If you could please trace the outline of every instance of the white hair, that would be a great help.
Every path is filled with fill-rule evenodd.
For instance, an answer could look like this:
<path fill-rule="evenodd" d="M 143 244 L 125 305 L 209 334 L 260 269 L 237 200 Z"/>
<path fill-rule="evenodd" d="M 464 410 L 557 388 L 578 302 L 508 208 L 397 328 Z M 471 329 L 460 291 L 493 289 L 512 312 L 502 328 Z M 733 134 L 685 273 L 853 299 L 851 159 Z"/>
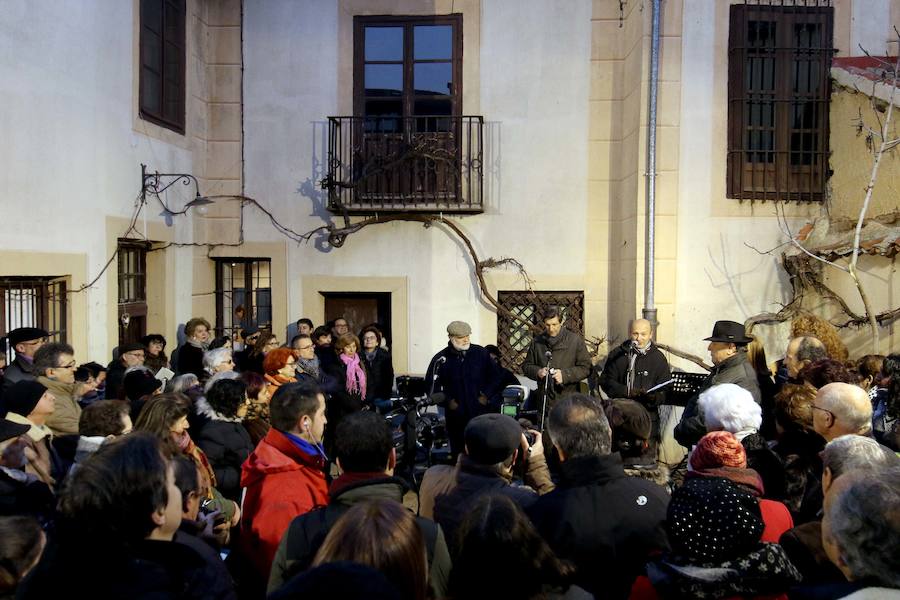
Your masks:
<path fill-rule="evenodd" d="M 846 434 L 838 437 L 827 443 L 822 453 L 823 466 L 830 469 L 832 480 L 844 473 L 866 470 L 877 470 L 900 465 L 900 458 L 894 453 L 871 438 L 853 434 Z"/>
<path fill-rule="evenodd" d="M 698 405 L 703 416 L 708 431 L 722 430 L 735 434 L 739 432 L 758 431 L 762 421 L 761 408 L 756 402 L 750 392 L 735 384 L 725 383 L 710 387 L 701 393 L 698 400 Z"/>
<path fill-rule="evenodd" d="M 225 371 L 212 375 L 207 381 L 204 386 L 204 392 L 208 392 L 209 390 L 216 382 L 227 379 L 230 380 L 240 379 L 241 377 L 240 373 L 233 371 Z"/>
<path fill-rule="evenodd" d="M 205 370 L 210 374 L 215 374 L 217 367 L 228 359 L 232 357 L 232 352 L 231 348 L 222 347 L 207 351 L 203 354 L 203 365 Z"/>

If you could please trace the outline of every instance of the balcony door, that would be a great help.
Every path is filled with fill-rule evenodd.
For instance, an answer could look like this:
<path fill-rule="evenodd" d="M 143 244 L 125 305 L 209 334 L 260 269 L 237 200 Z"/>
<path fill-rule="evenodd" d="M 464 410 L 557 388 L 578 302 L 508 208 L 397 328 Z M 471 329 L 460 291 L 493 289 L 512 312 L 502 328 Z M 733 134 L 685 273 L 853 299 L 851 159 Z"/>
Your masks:
<path fill-rule="evenodd" d="M 359 120 L 353 130 L 354 174 L 357 202 L 414 205 L 424 200 L 432 202 L 453 201 L 460 196 L 460 117 L 462 106 L 462 15 L 421 17 L 355 17 L 354 114 Z"/>

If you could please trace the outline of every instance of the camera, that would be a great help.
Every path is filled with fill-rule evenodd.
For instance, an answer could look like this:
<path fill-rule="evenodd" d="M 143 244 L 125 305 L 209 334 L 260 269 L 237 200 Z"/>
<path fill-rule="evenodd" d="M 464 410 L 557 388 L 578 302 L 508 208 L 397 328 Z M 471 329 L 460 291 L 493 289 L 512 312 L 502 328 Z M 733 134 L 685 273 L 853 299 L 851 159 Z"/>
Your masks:
<path fill-rule="evenodd" d="M 528 394 L 528 390 L 525 386 L 517 385 L 506 386 L 502 392 L 502 403 L 500 409 L 500 413 L 514 418 L 518 418 Z"/>

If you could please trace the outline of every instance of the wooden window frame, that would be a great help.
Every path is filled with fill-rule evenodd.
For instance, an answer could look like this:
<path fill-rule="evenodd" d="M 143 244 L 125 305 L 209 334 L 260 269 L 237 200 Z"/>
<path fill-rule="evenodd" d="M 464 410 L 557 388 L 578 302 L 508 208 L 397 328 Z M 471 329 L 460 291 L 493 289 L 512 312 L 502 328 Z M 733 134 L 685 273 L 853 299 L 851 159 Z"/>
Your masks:
<path fill-rule="evenodd" d="M 118 257 L 117 266 L 118 278 L 117 309 L 119 337 L 119 344 L 135 342 L 146 335 L 146 322 L 148 311 L 146 292 L 147 286 L 146 256 L 151 244 L 145 242 L 121 239 L 118 243 Z M 128 256 L 134 256 L 137 270 L 131 270 L 128 266 L 130 262 Z M 129 287 L 128 283 L 134 283 L 135 294 L 125 294 Z M 122 318 L 125 314 L 129 315 L 129 324 L 125 327 Z"/>
<path fill-rule="evenodd" d="M 272 312 L 273 308 L 271 295 L 272 285 L 272 262 L 270 257 L 239 257 L 227 258 L 213 258 L 215 265 L 215 293 L 216 311 L 215 334 L 233 337 L 240 329 L 239 325 L 234 320 L 234 311 L 236 307 L 232 297 L 229 309 L 231 314 L 227 324 L 225 317 L 225 310 L 224 267 L 235 269 L 237 265 L 243 265 L 245 286 L 243 305 L 248 323 L 261 329 L 272 329 Z M 268 322 L 258 323 L 259 303 L 255 302 L 254 295 L 261 289 L 269 289 L 269 302 L 268 307 L 270 318 Z M 269 288 L 257 288 L 259 277 L 253 278 L 253 263 L 267 262 L 269 266 Z M 226 292 L 232 293 L 234 287 L 232 282 L 232 288 Z"/>
<path fill-rule="evenodd" d="M 729 38 L 727 197 L 742 200 L 807 201 L 822 201 L 826 198 L 827 181 L 829 174 L 829 129 L 830 69 L 832 56 L 834 11 L 830 0 L 789 0 L 777 6 L 747 1 L 730 7 Z M 749 91 L 747 81 L 749 56 L 766 57 L 765 53 L 751 54 L 748 33 L 750 22 L 775 22 L 775 45 L 767 52 L 774 61 L 774 89 L 770 100 L 765 100 L 765 91 Z M 753 149 L 748 134 L 754 127 L 747 122 L 754 102 L 761 106 L 773 106 L 773 150 Z M 819 62 L 817 91 L 812 92 L 795 92 L 792 88 L 795 69 L 806 60 Z M 793 30 L 797 24 L 817 24 L 822 27 L 821 47 L 799 48 L 793 45 Z M 806 123 L 802 116 L 800 128 L 793 128 L 791 121 L 791 110 L 798 105 L 805 106 L 812 102 L 815 114 L 812 123 Z M 815 136 L 815 148 L 792 147 L 792 135 Z M 755 160 L 749 155 L 766 155 L 763 161 Z"/>
<path fill-rule="evenodd" d="M 387 63 L 392 64 L 397 61 L 365 61 L 364 29 L 371 26 L 404 27 L 402 112 L 404 117 L 414 116 L 413 111 L 415 100 L 413 70 L 416 62 L 433 62 L 426 60 L 414 60 L 414 43 L 413 28 L 418 25 L 449 25 L 453 27 L 453 55 L 451 60 L 453 83 L 451 116 L 460 116 L 462 112 L 463 14 L 456 13 L 448 15 L 420 16 L 399 16 L 391 15 L 354 17 L 354 37 L 353 102 L 354 116 L 365 116 L 365 66 L 367 62 L 372 64 Z M 436 60 L 435 62 L 447 62 L 444 60 Z"/>
<path fill-rule="evenodd" d="M 139 83 L 138 100 L 140 117 L 153 123 L 181 134 L 185 134 L 186 112 L 186 0 L 140 0 L 139 55 Z M 145 104 L 144 97 L 146 86 L 144 69 L 157 72 L 148 59 L 152 47 L 149 40 L 151 35 L 159 37 L 159 80 L 158 111 Z M 145 13 L 152 9 L 158 10 L 161 32 L 154 32 L 144 20 Z M 168 114 L 166 107 L 170 103 L 176 103 L 175 114 Z M 174 61 L 170 61 L 168 53 L 173 52 L 178 53 Z M 174 16 L 177 21 L 173 24 L 168 21 Z M 171 73 L 173 65 L 176 72 Z"/>
<path fill-rule="evenodd" d="M 11 329 L 29 326 L 42 328 L 48 331 L 50 341 L 67 342 L 68 307 L 66 278 L 59 276 L 48 277 L 38 276 L 9 276 L 0 278 L 0 337 L 5 337 Z M 11 318 L 12 305 L 7 300 L 7 294 L 12 291 L 27 292 L 32 296 L 32 308 L 30 318 L 26 318 L 22 308 L 22 299 L 15 302 L 19 307 L 18 318 Z M 8 362 L 13 359 L 14 349 L 9 347 Z M 0 351 L 7 350 L 0 347 Z"/>

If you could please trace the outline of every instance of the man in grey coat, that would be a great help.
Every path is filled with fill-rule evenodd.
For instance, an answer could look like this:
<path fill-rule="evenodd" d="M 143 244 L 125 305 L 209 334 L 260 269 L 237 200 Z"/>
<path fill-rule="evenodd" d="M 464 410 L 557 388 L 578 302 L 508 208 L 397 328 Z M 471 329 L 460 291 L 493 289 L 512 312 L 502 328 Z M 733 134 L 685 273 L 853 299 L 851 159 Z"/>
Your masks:
<path fill-rule="evenodd" d="M 723 320 L 715 323 L 712 335 L 704 340 L 710 342 L 708 347 L 714 366 L 700 390 L 688 401 L 681 420 L 674 430 L 674 437 L 683 447 L 692 448 L 707 431 L 702 414 L 698 407 L 699 394 L 716 384 L 729 383 L 735 384 L 750 392 L 757 404 L 761 404 L 761 396 L 756 373 L 749 363 L 747 355 L 747 345 L 754 339 L 746 335 L 744 326 L 736 322 Z"/>
<path fill-rule="evenodd" d="M 535 406 L 544 414 L 548 414 L 559 398 L 566 394 L 578 392 L 580 382 L 589 376 L 592 366 L 591 359 L 583 339 L 577 334 L 564 326 L 564 315 L 560 307 L 549 307 L 543 315 L 544 333 L 535 337 L 522 366 L 523 374 L 539 383 L 536 393 L 538 400 Z M 547 407 L 542 407 L 546 389 Z"/>

